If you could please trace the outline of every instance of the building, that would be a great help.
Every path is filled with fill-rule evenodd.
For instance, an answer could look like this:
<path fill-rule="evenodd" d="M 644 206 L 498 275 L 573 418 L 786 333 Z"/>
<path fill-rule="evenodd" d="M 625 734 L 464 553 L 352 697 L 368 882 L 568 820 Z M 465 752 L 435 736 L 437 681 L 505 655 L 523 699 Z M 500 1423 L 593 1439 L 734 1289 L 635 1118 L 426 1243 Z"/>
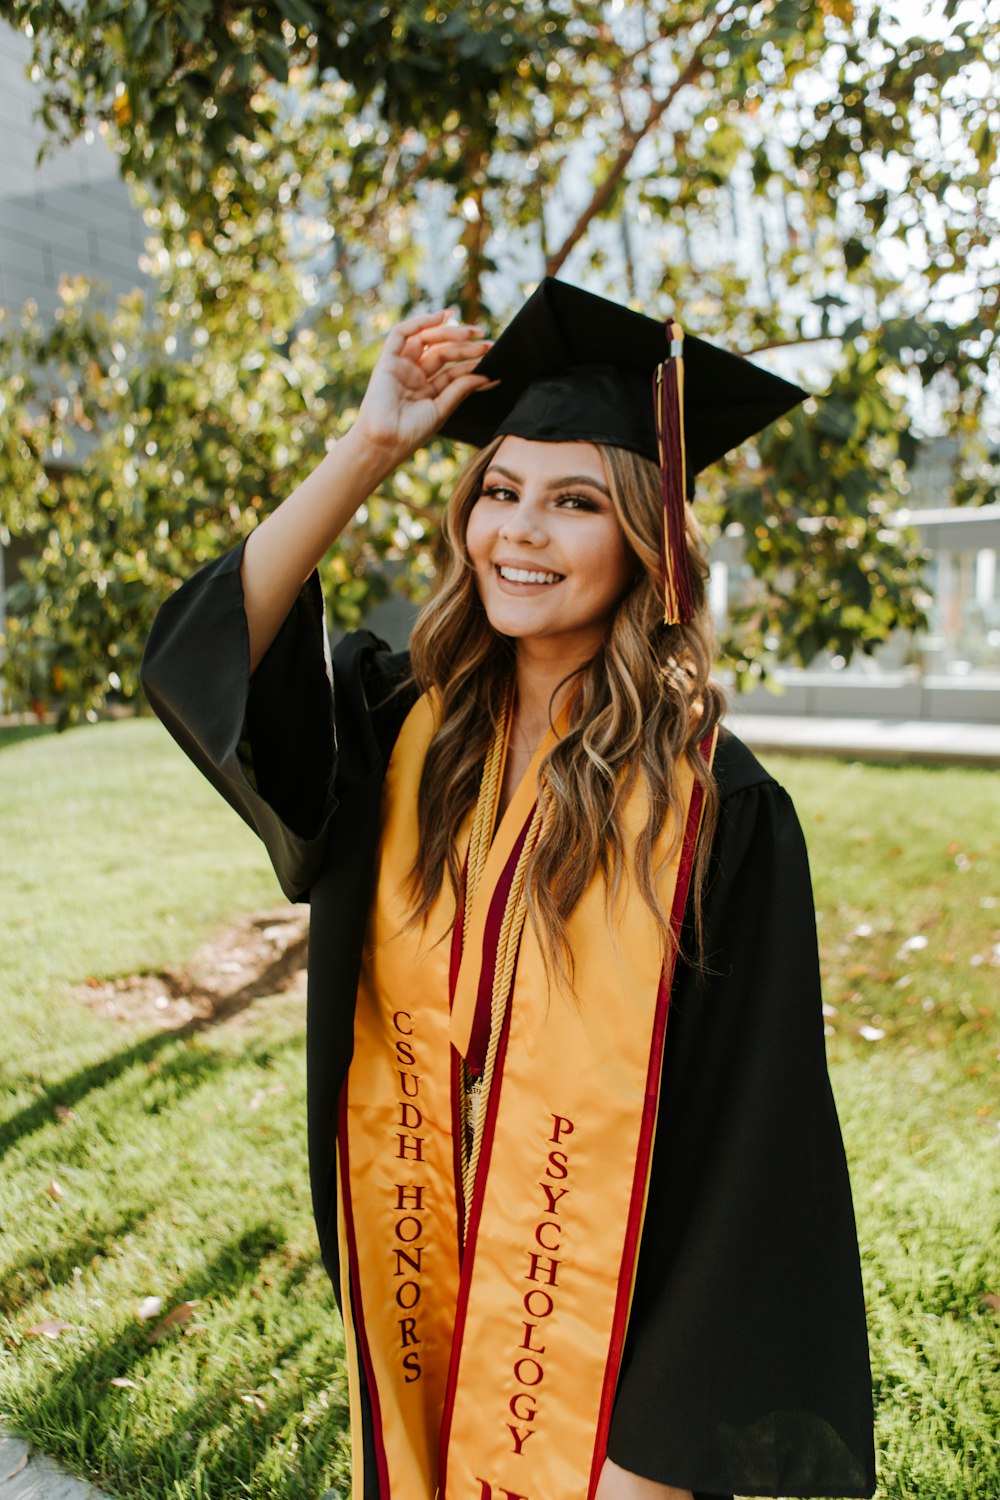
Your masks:
<path fill-rule="evenodd" d="M 878 718 L 990 723 L 1000 723 L 1000 501 L 977 508 L 941 505 L 951 485 L 957 453 L 954 441 L 940 439 L 929 442 L 910 474 L 911 490 L 906 506 L 891 519 L 896 524 L 912 526 L 929 558 L 926 579 L 930 599 L 928 629 L 916 636 L 900 630 L 870 657 L 856 653 L 851 663 L 819 658 L 807 668 L 785 667 L 776 670 L 772 689 L 758 688 L 741 697 L 740 709 L 753 714 Z M 723 539 L 713 559 L 714 606 L 721 615 L 731 587 L 739 587 L 740 553 Z"/>

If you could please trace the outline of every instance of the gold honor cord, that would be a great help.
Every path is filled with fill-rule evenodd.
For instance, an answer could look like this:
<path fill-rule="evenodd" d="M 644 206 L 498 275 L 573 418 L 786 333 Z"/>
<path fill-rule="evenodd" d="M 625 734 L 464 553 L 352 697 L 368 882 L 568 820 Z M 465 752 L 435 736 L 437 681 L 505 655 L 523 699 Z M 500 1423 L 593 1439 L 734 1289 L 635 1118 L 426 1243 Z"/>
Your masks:
<path fill-rule="evenodd" d="M 486 758 L 475 810 L 469 845 L 465 897 L 463 908 L 463 948 L 468 936 L 469 918 L 475 895 L 478 890 L 493 837 L 499 787 L 505 759 L 505 753 L 512 715 L 513 697 L 513 682 L 507 685 L 500 722 L 495 729 Z"/>
<path fill-rule="evenodd" d="M 687 490 L 686 471 L 686 443 L 684 427 L 684 384 L 683 331 L 678 323 L 670 322 L 666 328 L 669 341 L 667 356 L 657 367 L 654 376 L 654 408 L 662 491 L 661 562 L 664 586 L 664 622 L 674 624 L 692 621 L 695 611 L 693 588 L 687 552 L 686 527 Z"/>
<path fill-rule="evenodd" d="M 491 996 L 490 1034 L 482 1075 L 470 1085 L 467 1066 L 463 1064 L 461 1149 L 465 1221 L 463 1234 L 467 1239 L 472 1201 L 499 1041 L 512 985 L 520 941 L 527 912 L 526 869 L 531 856 L 551 817 L 551 795 L 544 790 L 539 796 L 515 869 L 506 902 L 497 945 Z M 491 844 L 513 708 L 513 687 L 509 688 L 502 719 L 495 730 L 485 764 L 474 816 L 469 848 L 463 922 L 463 946 L 468 937 L 469 914 L 475 899 Z"/>

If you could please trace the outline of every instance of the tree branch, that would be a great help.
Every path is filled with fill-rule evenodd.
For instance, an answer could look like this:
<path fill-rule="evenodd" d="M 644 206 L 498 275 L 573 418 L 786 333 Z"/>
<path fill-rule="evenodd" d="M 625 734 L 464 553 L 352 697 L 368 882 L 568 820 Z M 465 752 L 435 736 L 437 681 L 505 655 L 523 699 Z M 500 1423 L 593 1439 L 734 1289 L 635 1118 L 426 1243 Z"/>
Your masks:
<path fill-rule="evenodd" d="M 720 12 L 716 15 L 708 32 L 682 71 L 663 97 L 657 100 L 651 99 L 650 109 L 643 126 L 626 130 L 624 143 L 604 179 L 596 189 L 590 201 L 557 250 L 546 259 L 546 271 L 548 275 L 556 276 L 571 252 L 583 237 L 592 221 L 605 208 L 628 167 L 641 141 L 654 130 L 681 89 L 696 79 L 707 67 L 702 56 L 704 47 L 720 26 L 724 15 Z"/>
<path fill-rule="evenodd" d="M 424 522 L 433 529 L 437 529 L 442 523 L 443 511 L 408 499 L 399 493 L 387 491 L 383 488 L 375 492 L 370 498 L 384 503 L 391 506 L 397 506 L 406 510 L 411 516 Z"/>
<path fill-rule="evenodd" d="M 811 336 L 806 336 L 791 338 L 775 338 L 754 346 L 752 349 L 746 351 L 747 355 L 752 355 L 776 349 L 794 348 L 810 344 L 826 342 L 841 343 L 840 335 L 828 333 Z"/>
<path fill-rule="evenodd" d="M 469 186 L 464 196 L 472 205 L 460 242 L 466 251 L 465 270 L 465 289 L 463 301 L 463 314 L 466 321 L 477 324 L 482 316 L 482 298 L 481 281 L 483 272 L 485 244 L 488 232 L 484 187 L 489 154 L 479 145 L 472 141 L 465 152 Z"/>

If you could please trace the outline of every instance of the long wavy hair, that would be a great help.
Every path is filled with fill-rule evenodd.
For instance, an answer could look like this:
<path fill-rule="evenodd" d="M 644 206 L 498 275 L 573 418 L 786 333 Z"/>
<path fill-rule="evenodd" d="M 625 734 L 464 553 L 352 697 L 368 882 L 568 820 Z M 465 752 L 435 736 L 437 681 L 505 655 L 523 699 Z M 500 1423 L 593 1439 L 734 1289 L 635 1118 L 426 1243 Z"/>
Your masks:
<path fill-rule="evenodd" d="M 547 755 L 539 772 L 552 793 L 551 821 L 525 872 L 529 914 L 547 962 L 572 981 L 573 960 L 566 934 L 566 922 L 598 870 L 606 881 L 609 907 L 631 871 L 640 895 L 656 919 L 666 957 L 674 942 L 669 917 L 657 897 L 657 876 L 677 851 L 683 833 L 676 764 L 685 756 L 704 792 L 703 820 L 692 877 L 696 958 L 703 956 L 702 911 L 707 860 L 718 809 L 717 789 L 698 747 L 723 716 L 723 693 L 709 678 L 715 645 L 705 588 L 708 572 L 693 511 L 688 507 L 687 545 L 697 611 L 691 624 L 665 626 L 660 555 L 661 483 L 658 467 L 640 454 L 599 444 L 615 513 L 635 563 L 633 577 L 612 617 L 603 646 L 579 672 L 567 733 Z M 456 481 L 445 519 L 446 556 L 436 593 L 419 615 L 411 640 L 412 673 L 419 689 L 436 691 L 442 715 L 426 754 L 418 796 L 418 854 L 412 874 L 415 921 L 425 919 L 446 877 L 457 894 L 462 878 L 458 831 L 476 803 L 486 754 L 505 707 L 514 669 L 515 643 L 492 628 L 480 599 L 466 538 L 469 516 L 481 492 L 484 476 L 501 438 L 474 456 Z M 627 849 L 621 815 L 628 796 L 641 781 L 650 815 L 637 845 Z M 657 839 L 669 819 L 675 831 L 662 862 L 655 857 Z"/>

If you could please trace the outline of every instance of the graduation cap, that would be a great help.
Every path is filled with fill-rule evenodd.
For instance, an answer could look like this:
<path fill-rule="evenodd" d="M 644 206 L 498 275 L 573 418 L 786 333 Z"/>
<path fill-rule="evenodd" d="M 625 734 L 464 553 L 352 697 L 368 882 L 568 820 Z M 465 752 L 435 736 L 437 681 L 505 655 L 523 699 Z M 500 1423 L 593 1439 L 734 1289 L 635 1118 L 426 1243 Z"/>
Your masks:
<path fill-rule="evenodd" d="M 663 479 L 664 518 L 662 550 L 667 624 L 692 619 L 693 603 L 687 564 L 684 510 L 690 479 L 805 398 L 805 390 L 694 336 L 684 336 L 678 324 L 656 320 L 550 277 L 543 280 L 476 368 L 501 384 L 468 396 L 442 426 L 443 435 L 483 447 L 499 435 L 514 435 L 537 441 L 583 441 L 623 447 L 659 463 Z"/>

